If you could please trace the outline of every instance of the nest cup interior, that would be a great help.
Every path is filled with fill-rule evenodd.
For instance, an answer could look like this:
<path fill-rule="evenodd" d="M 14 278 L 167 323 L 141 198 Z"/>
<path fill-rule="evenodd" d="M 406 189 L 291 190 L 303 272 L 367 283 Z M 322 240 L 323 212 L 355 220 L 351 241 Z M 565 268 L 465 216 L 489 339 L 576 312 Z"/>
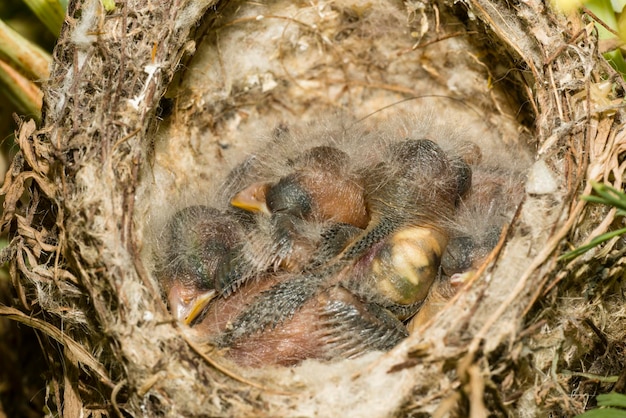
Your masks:
<path fill-rule="evenodd" d="M 483 36 L 461 7 L 412 5 L 391 1 L 361 2 L 336 1 L 311 4 L 277 2 L 262 5 L 232 2 L 218 7 L 218 13 L 208 16 L 196 50 L 171 86 L 162 104 L 163 112 L 155 144 L 154 161 L 141 191 L 147 222 L 146 262 L 155 270 L 171 237 L 164 233 L 165 224 L 177 211 L 195 205 L 205 205 L 226 211 L 233 190 L 223 186 L 232 178 L 232 171 L 252 155 L 271 161 L 267 164 L 279 167 L 293 147 L 305 150 L 325 136 L 342 135 L 353 137 L 351 146 L 365 150 L 381 143 L 369 139 L 382 137 L 392 141 L 415 137 L 433 139 L 446 149 L 462 148 L 467 141 L 478 143 L 485 160 L 515 172 L 518 182 L 530 163 L 532 151 L 528 123 L 531 117 L 516 86 L 524 82 L 505 55 L 497 55 L 492 45 L 482 44 Z M 281 129 L 287 129 L 292 137 L 288 146 L 272 140 Z M 478 213 L 475 217 L 483 222 L 489 213 Z M 508 219 L 514 216 L 509 206 Z"/>
<path fill-rule="evenodd" d="M 206 28 L 194 54 L 180 72 L 180 76 L 171 86 L 162 106 L 170 112 L 161 123 L 156 143 L 154 173 L 161 195 L 150 200 L 178 202 L 182 193 L 196 196 L 211 193 L 228 172 L 246 156 L 259 149 L 277 126 L 314 123 L 340 111 L 372 128 L 393 116 L 406 115 L 435 119 L 438 123 L 507 145 L 516 144 L 529 148 L 526 123 L 530 118 L 530 110 L 520 92 L 523 79 L 504 53 L 500 55 L 492 46 L 480 45 L 483 38 L 471 21 L 463 21 L 452 12 L 463 14 L 462 7 L 451 9 L 441 6 L 408 6 L 401 2 L 339 2 L 318 2 L 310 6 L 280 2 L 265 5 L 231 4 L 221 6 L 218 12 L 207 17 Z"/>

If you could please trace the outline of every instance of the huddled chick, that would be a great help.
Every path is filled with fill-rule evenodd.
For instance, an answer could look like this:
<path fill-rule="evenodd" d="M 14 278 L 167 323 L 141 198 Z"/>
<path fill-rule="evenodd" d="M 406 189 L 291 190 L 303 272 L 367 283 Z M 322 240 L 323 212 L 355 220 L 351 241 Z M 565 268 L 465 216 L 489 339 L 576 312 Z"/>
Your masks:
<path fill-rule="evenodd" d="M 243 238 L 243 230 L 235 218 L 214 208 L 200 205 L 195 205 L 180 210 L 171 218 L 164 229 L 161 241 L 167 243 L 161 254 L 157 258 L 156 272 L 169 304 L 170 310 L 176 319 L 189 324 L 199 315 L 206 305 L 210 301 L 223 289 L 225 278 L 230 274 L 231 266 L 238 255 L 238 246 Z"/>
<path fill-rule="evenodd" d="M 224 349 L 226 355 L 243 366 L 293 365 L 310 358 L 330 360 L 357 356 L 372 350 L 389 350 L 440 308 L 441 301 L 451 297 L 457 278 L 475 268 L 496 244 L 501 229 L 511 215 L 523 191 L 521 171 L 491 161 L 485 165 L 480 145 L 420 123 L 418 128 L 404 122 L 401 129 L 390 127 L 381 132 L 334 122 L 312 132 L 299 132 L 281 126 L 266 146 L 231 172 L 221 193 L 232 206 L 226 212 L 204 206 L 192 206 L 176 213 L 165 228 L 168 243 L 156 272 L 175 318 L 192 325 L 199 339 Z"/>

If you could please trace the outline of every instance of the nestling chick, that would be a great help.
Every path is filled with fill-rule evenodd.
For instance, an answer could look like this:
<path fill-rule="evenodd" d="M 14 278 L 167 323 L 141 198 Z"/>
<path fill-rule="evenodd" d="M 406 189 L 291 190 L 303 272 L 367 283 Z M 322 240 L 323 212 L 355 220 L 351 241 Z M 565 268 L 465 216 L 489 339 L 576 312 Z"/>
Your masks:
<path fill-rule="evenodd" d="M 437 214 L 447 213 L 451 217 L 456 202 L 467 189 L 467 168 L 460 164 L 453 165 L 439 147 L 430 140 L 406 140 L 389 145 L 389 151 L 372 171 L 385 174 L 383 178 L 371 174 L 367 207 L 373 216 L 365 231 L 347 223 L 339 224 L 355 230 L 346 233 L 344 228 L 337 229 L 334 234 L 326 236 L 328 244 L 319 248 L 324 251 L 334 247 L 335 256 L 328 258 L 326 265 L 310 267 L 298 273 L 285 273 L 245 284 L 228 298 L 215 300 L 201 327 L 211 330 L 222 330 L 216 340 L 217 345 L 228 347 L 231 353 L 242 353 L 239 361 L 248 362 L 251 357 L 266 363 L 272 361 L 293 362 L 307 358 L 347 357 L 371 350 L 390 348 L 408 334 L 400 320 L 409 317 L 425 297 L 438 269 L 439 261 L 448 238 L 432 208 L 437 205 Z M 227 305 L 236 307 L 229 316 Z M 250 295 L 255 295 L 251 301 L 243 301 Z M 281 353 L 275 360 L 269 357 Z"/>
<path fill-rule="evenodd" d="M 442 260 L 442 267 L 445 274 L 451 276 L 477 268 L 498 242 L 503 227 L 511 218 L 515 209 L 519 204 L 524 194 L 524 176 L 522 172 L 515 169 L 515 162 L 511 161 L 507 166 L 501 166 L 482 164 L 473 167 L 473 186 L 470 192 L 461 200 L 456 217 L 449 224 L 451 236 L 447 249 Z"/>
<path fill-rule="evenodd" d="M 520 179 L 496 164 L 485 164 L 478 144 L 445 137 L 447 131 L 421 130 L 407 138 L 360 129 L 349 131 L 340 129 L 324 131 L 322 135 L 299 136 L 283 129 L 264 151 L 235 168 L 227 181 L 224 194 L 232 206 L 228 214 L 206 207 L 191 207 L 174 216 L 168 227 L 169 240 L 180 240 L 168 246 L 165 259 L 172 260 L 159 269 L 174 315 L 193 324 L 199 339 L 222 348 L 239 364 L 257 366 L 272 364 L 291 365 L 308 358 L 329 359 L 352 357 L 373 350 L 388 350 L 409 334 L 402 321 L 409 321 L 409 329 L 417 329 L 443 307 L 462 277 L 466 278 L 497 242 L 500 230 L 518 201 L 508 195 L 521 196 Z"/>
<path fill-rule="evenodd" d="M 369 174 L 366 184 L 368 209 L 372 215 L 370 225 L 341 255 L 342 260 L 356 260 L 347 287 L 355 293 L 395 312 L 403 319 L 413 314 L 426 295 L 430 286 L 437 274 L 441 257 L 447 245 L 448 235 L 445 223 L 455 215 L 456 204 L 470 187 L 471 168 L 463 161 L 450 159 L 438 145 L 427 139 L 409 139 L 391 144 L 385 157 Z"/>
<path fill-rule="evenodd" d="M 360 178 L 349 170 L 348 165 L 350 163 L 348 154 L 333 146 L 326 145 L 313 147 L 296 156 L 290 163 L 293 171 L 274 182 L 256 182 L 236 194 L 231 200 L 232 205 L 245 210 L 262 212 L 269 216 L 288 215 L 305 220 L 324 221 L 349 224 L 364 229 L 370 220 L 365 206 L 363 186 Z"/>
<path fill-rule="evenodd" d="M 236 169 L 229 180 L 230 202 L 233 207 L 250 213 L 252 217 L 241 261 L 239 283 L 269 270 L 301 271 L 317 257 L 318 248 L 322 247 L 336 255 L 337 240 L 328 241 L 328 237 L 337 232 L 337 225 L 347 226 L 337 236 L 345 236 L 344 232 L 350 229 L 362 229 L 368 225 L 370 218 L 365 201 L 365 194 L 362 175 L 363 165 L 362 151 L 356 147 L 355 135 L 351 136 L 340 130 L 331 130 L 314 133 L 306 140 L 304 150 L 301 134 L 284 129 L 270 144 L 276 147 L 276 152 L 265 155 L 261 152 Z"/>
<path fill-rule="evenodd" d="M 231 217 L 213 208 L 199 205 L 185 208 L 176 213 L 167 224 L 162 238 L 165 243 L 164 254 L 160 257 L 156 274 L 166 295 L 171 310 L 175 318 L 188 324 L 198 316 L 207 304 L 225 285 L 224 281 L 227 276 L 236 257 L 240 242 L 243 237 L 241 226 Z"/>
<path fill-rule="evenodd" d="M 312 286 L 308 278 L 295 278 L 288 275 L 269 277 L 259 281 L 249 281 L 227 298 L 220 298 L 213 301 L 201 323 L 194 329 L 202 339 L 225 349 L 225 355 L 241 365 L 256 367 L 267 365 L 294 365 L 306 359 L 323 359 L 327 360 L 357 356 L 371 350 L 388 350 L 408 335 L 404 325 L 392 315 L 376 306 L 364 303 L 339 285 L 324 286 L 321 281 Z"/>
<path fill-rule="evenodd" d="M 450 239 L 441 261 L 441 275 L 434 283 L 427 298 L 417 314 L 412 318 L 408 325 L 409 332 L 414 332 L 428 322 L 445 307 L 461 286 L 471 279 L 476 271 L 485 261 L 498 242 L 505 224 L 510 221 L 524 194 L 524 170 L 527 164 L 524 153 L 499 153 L 492 149 L 485 162 L 480 154 L 472 151 L 473 158 L 468 158 L 472 171 L 472 187 L 459 203 L 456 215 L 450 222 L 447 228 L 450 232 Z"/>

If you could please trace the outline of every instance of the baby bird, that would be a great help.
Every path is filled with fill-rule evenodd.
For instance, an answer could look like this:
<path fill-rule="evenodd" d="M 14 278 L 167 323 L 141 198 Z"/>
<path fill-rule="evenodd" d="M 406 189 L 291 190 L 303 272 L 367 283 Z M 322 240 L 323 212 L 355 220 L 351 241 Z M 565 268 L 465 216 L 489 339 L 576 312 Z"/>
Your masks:
<path fill-rule="evenodd" d="M 194 329 L 202 339 L 224 349 L 225 355 L 241 365 L 255 367 L 270 365 L 292 366 L 306 359 L 319 359 L 328 360 L 353 357 L 372 350 L 388 350 L 408 335 L 404 325 L 388 312 L 374 305 L 364 303 L 339 285 L 322 286 L 319 282 L 312 286 L 307 277 L 294 278 L 289 275 L 274 275 L 261 280 L 248 282 L 227 298 L 217 298 L 209 307 L 204 319 Z M 287 312 L 291 315 L 280 315 Z"/>
<path fill-rule="evenodd" d="M 269 216 L 287 215 L 306 220 L 346 223 L 364 229 L 370 220 L 365 207 L 363 186 L 360 178 L 348 170 L 349 156 L 338 148 L 326 145 L 313 147 L 303 152 L 290 162 L 293 171 L 274 182 L 266 181 L 254 183 L 236 194 L 230 201 L 233 206 L 246 210 L 263 213 Z"/>
<path fill-rule="evenodd" d="M 504 226 L 512 217 L 524 194 L 524 173 L 515 169 L 512 161 L 508 166 L 488 164 L 483 164 L 473 167 L 473 186 L 471 190 L 461 201 L 455 218 L 450 222 L 448 227 L 452 236 L 442 260 L 442 268 L 445 274 L 449 277 L 478 268 L 485 258 L 497 244 Z"/>
<path fill-rule="evenodd" d="M 501 229 L 518 201 L 508 196 L 522 196 L 519 179 L 497 165 L 485 165 L 478 145 L 468 141 L 453 141 L 453 147 L 429 139 L 434 135 L 411 135 L 401 140 L 361 129 L 351 133 L 336 130 L 308 136 L 303 150 L 301 137 L 283 128 L 262 153 L 237 166 L 227 181 L 224 192 L 232 208 L 226 213 L 200 205 L 178 212 L 168 224 L 166 257 L 159 273 L 174 315 L 192 326 L 199 339 L 219 347 L 237 363 L 251 366 L 296 364 L 307 358 L 329 359 L 354 357 L 372 350 L 388 350 L 435 315 L 495 245 Z"/>
<path fill-rule="evenodd" d="M 437 274 L 442 255 L 447 245 L 448 235 L 445 223 L 454 217 L 457 202 L 467 193 L 471 183 L 471 169 L 462 159 L 450 159 L 438 145 L 427 139 L 408 139 L 389 145 L 385 158 L 370 171 L 366 184 L 368 209 L 372 215 L 370 225 L 340 255 L 341 260 L 355 260 L 347 287 L 353 292 L 391 310 L 403 319 L 415 313 Z"/>
<path fill-rule="evenodd" d="M 231 200 L 231 206 L 258 213 L 266 219 L 256 219 L 260 225 L 269 223 L 269 239 L 273 256 L 272 264 L 276 268 L 281 267 L 290 271 L 298 271 L 309 261 L 311 254 L 318 245 L 320 237 L 319 228 L 326 223 L 338 223 L 351 225 L 357 228 L 364 228 L 369 221 L 369 215 L 366 210 L 362 180 L 348 170 L 349 159 L 346 153 L 332 146 L 317 146 L 304 151 L 289 163 L 293 171 L 273 182 L 266 181 L 254 183 L 236 194 Z M 264 231 L 261 225 L 256 232 Z"/>
<path fill-rule="evenodd" d="M 420 305 L 437 274 L 440 258 L 448 241 L 440 216 L 452 216 L 456 202 L 467 190 L 468 169 L 463 163 L 450 161 L 442 149 L 430 140 L 404 140 L 390 145 L 388 151 L 366 179 L 365 208 L 373 215 L 365 230 L 348 223 L 337 223 L 340 227 L 324 237 L 330 244 L 320 246 L 327 260 L 295 272 L 285 269 L 278 273 L 266 273 L 262 280 L 246 282 L 230 296 L 214 300 L 200 326 L 217 346 L 226 348 L 238 362 L 246 364 L 292 364 L 306 358 L 330 358 L 355 356 L 371 350 L 389 349 L 408 334 L 401 320 L 410 317 Z M 257 199 L 269 207 L 267 193 L 255 195 Z M 302 212 L 296 212 L 297 218 L 303 219 Z"/>
<path fill-rule="evenodd" d="M 504 154 L 494 157 L 493 149 L 489 161 L 482 161 L 482 155 L 474 152 L 474 158 L 470 161 L 472 170 L 472 187 L 459 203 L 456 215 L 449 223 L 450 239 L 441 261 L 441 274 L 431 288 L 427 298 L 417 314 L 408 323 L 409 332 L 415 332 L 428 322 L 446 306 L 448 302 L 465 283 L 469 280 L 485 261 L 498 242 L 505 224 L 510 221 L 524 194 L 524 153 Z"/>
<path fill-rule="evenodd" d="M 302 151 L 302 144 L 293 144 L 301 137 L 284 130 L 272 143 L 278 148 L 277 155 L 261 155 L 257 158 L 251 158 L 235 170 L 228 182 L 230 190 L 230 203 L 240 214 L 247 211 L 250 220 L 247 236 L 242 249 L 242 255 L 236 277 L 232 278 L 233 288 L 249 278 L 257 276 L 267 271 L 284 271 L 299 272 L 312 263 L 321 264 L 320 256 L 325 259 L 341 250 L 353 230 L 361 230 L 369 224 L 370 216 L 367 210 L 360 159 L 355 157 L 361 151 L 355 151 L 349 140 L 341 141 L 333 138 L 341 133 L 321 133 L 319 138 L 306 142 L 314 145 Z M 281 158 L 285 159 L 281 163 L 274 161 Z"/>
<path fill-rule="evenodd" d="M 159 260 L 156 274 L 166 295 L 172 313 L 176 319 L 188 324 L 192 323 L 201 313 L 211 299 L 224 288 L 226 279 L 229 275 L 243 236 L 242 227 L 232 217 L 211 207 L 198 205 L 182 209 L 173 216 L 165 227 L 163 239 L 165 246 Z"/>

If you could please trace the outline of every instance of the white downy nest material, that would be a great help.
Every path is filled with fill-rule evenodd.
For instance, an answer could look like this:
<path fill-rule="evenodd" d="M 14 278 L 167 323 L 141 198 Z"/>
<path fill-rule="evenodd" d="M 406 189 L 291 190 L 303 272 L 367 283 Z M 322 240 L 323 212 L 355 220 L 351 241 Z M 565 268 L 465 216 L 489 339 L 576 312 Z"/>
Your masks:
<path fill-rule="evenodd" d="M 517 416 L 568 415 L 582 411 L 595 388 L 573 372 L 614 376 L 625 366 L 618 356 L 624 335 L 621 241 L 615 240 L 571 262 L 557 261 L 558 255 L 617 224 L 613 211 L 577 200 L 581 193 L 591 193 L 590 179 L 621 187 L 623 177 L 622 82 L 599 56 L 593 34 L 578 15 L 568 21 L 534 0 L 513 5 L 485 0 L 433 3 L 416 1 L 216 2 L 206 1 L 120 2 L 107 14 L 98 0 L 88 0 L 71 4 L 68 21 L 55 52 L 54 68 L 46 89 L 44 126 L 38 131 L 31 123 L 22 124 L 18 140 L 21 150 L 6 178 L 4 225 L 14 233 L 12 271 L 16 291 L 15 306 L 2 308 L 2 314 L 28 325 L 58 341 L 65 348 L 52 369 L 48 408 L 63 416 L 369 416 Z M 436 121 L 465 137 L 480 138 L 484 154 L 509 153 L 506 159 L 529 165 L 524 197 L 503 239 L 471 285 L 462 289 L 428 327 L 412 335 L 392 351 L 329 364 L 309 360 L 299 367 L 241 370 L 191 341 L 185 328 L 172 322 L 151 270 L 159 228 L 176 210 L 189 205 L 215 202 L 219 184 L 235 165 L 259 148 L 277 125 L 303 126 L 339 116 L 372 129 L 394 129 L 399 120 Z"/>

